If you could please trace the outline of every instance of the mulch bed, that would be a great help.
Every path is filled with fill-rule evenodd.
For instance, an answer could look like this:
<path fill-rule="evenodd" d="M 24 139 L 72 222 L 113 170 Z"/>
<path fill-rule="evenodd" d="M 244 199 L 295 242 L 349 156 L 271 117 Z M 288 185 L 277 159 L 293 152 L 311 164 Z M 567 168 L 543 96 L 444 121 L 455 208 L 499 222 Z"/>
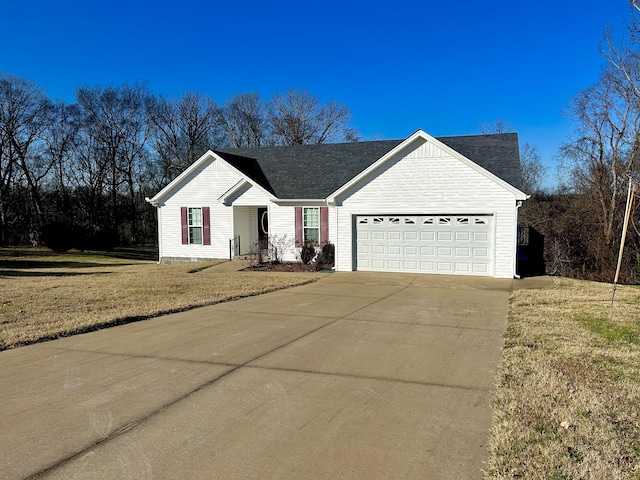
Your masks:
<path fill-rule="evenodd" d="M 300 262 L 293 262 L 271 263 L 267 262 L 253 266 L 246 267 L 242 271 L 254 271 L 277 272 L 316 272 L 317 268 L 314 263 L 308 264 L 304 264 Z"/>

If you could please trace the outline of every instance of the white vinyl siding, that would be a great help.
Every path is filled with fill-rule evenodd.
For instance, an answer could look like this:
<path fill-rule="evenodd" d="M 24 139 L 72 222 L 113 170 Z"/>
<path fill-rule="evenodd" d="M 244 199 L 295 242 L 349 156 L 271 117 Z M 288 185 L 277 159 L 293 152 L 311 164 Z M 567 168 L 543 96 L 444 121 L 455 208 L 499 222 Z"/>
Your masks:
<path fill-rule="evenodd" d="M 194 171 L 174 193 L 165 198 L 159 209 L 158 217 L 160 224 L 159 229 L 162 233 L 161 243 L 161 258 L 228 258 L 229 253 L 228 242 L 233 235 L 233 207 L 227 206 L 218 202 L 218 198 L 237 183 L 240 179 L 239 175 L 228 167 L 225 162 L 216 160 L 203 164 L 202 168 Z M 211 245 L 196 244 L 182 245 L 180 207 L 191 205 L 210 206 Z"/>
<path fill-rule="evenodd" d="M 501 278 L 513 278 L 515 262 L 516 203 L 514 194 L 487 176 L 438 148 L 423 141 L 414 144 L 389 160 L 336 200 L 338 206 L 337 230 L 336 269 L 342 271 L 350 271 L 357 267 L 354 217 L 368 215 L 438 215 L 452 213 L 463 215 L 491 215 L 493 220 L 491 228 L 493 241 L 491 255 L 493 259 L 493 276 Z"/>

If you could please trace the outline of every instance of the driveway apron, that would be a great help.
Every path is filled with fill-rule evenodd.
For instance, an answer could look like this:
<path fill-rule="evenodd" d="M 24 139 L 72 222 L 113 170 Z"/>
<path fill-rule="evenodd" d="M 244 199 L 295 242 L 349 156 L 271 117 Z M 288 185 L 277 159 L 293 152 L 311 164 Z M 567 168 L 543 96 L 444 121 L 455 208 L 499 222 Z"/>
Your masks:
<path fill-rule="evenodd" d="M 496 367 L 501 354 L 511 280 L 465 277 L 350 272 L 330 274 L 313 284 L 12 350 L 0 352 L 0 476 L 6 479 L 35 478 L 82 479 L 481 479 L 486 454 Z"/>

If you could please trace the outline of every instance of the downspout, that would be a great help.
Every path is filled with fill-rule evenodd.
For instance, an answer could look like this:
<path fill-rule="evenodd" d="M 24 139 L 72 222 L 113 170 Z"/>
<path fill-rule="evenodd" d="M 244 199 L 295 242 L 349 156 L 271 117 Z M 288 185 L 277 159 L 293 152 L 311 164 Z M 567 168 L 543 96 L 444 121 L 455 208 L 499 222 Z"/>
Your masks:
<path fill-rule="evenodd" d="M 338 214 L 337 209 L 334 209 L 334 214 L 335 232 L 334 236 L 335 240 L 334 245 L 334 271 L 337 271 L 336 267 L 338 262 L 337 260 L 338 256 L 338 241 L 337 243 L 338 235 Z M 331 208 L 329 200 L 325 198 L 325 204 L 327 208 Z M 330 243 L 331 235 L 331 229 L 329 229 L 329 237 L 328 239 Z M 330 217 L 330 215 L 327 216 Z"/>
<path fill-rule="evenodd" d="M 517 249 L 518 227 L 518 210 L 522 205 L 522 201 L 517 201 L 515 211 L 515 232 L 513 250 L 513 254 L 514 264 L 513 269 L 514 278 L 521 279 L 517 272 Z"/>
<path fill-rule="evenodd" d="M 159 251 L 158 264 L 160 264 L 162 260 L 163 256 L 162 251 L 163 251 L 162 244 L 162 227 L 161 214 L 161 210 L 159 206 L 157 206 L 156 209 L 157 213 L 158 231 L 158 243 Z"/>
<path fill-rule="evenodd" d="M 145 201 L 150 204 L 156 208 L 157 216 L 157 221 L 158 229 L 157 227 L 158 242 L 159 254 L 157 263 L 160 264 L 162 259 L 162 229 L 161 212 L 160 208 L 159 203 L 153 201 L 149 197 L 145 197 Z"/>

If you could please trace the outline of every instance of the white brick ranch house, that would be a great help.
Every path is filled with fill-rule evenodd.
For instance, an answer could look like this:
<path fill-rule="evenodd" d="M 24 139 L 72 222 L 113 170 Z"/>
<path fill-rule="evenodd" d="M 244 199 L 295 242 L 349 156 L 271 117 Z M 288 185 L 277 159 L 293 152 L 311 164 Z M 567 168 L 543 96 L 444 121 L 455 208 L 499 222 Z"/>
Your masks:
<path fill-rule="evenodd" d="M 285 255 L 285 260 L 296 260 L 300 244 L 308 239 L 335 244 L 337 272 L 355 270 L 475 275 L 510 278 L 516 275 L 516 246 L 518 206 L 529 197 L 519 189 L 521 184 L 518 138 L 516 133 L 435 138 L 420 129 L 406 139 L 350 143 L 246 148 L 209 151 L 147 202 L 157 207 L 160 262 L 229 258 L 230 239 L 235 239 L 243 255 L 264 235 L 295 238 L 295 243 Z"/>

